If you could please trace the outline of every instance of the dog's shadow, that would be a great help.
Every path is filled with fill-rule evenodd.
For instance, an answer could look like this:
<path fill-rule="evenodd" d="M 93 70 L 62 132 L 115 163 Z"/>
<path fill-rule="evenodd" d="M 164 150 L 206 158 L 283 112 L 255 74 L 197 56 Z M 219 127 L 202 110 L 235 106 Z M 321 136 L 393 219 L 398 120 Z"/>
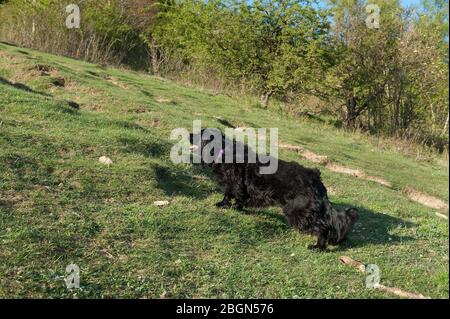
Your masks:
<path fill-rule="evenodd" d="M 184 170 L 178 167 L 173 166 L 169 168 L 158 164 L 154 169 L 155 178 L 157 183 L 157 187 L 163 190 L 166 195 L 173 196 L 178 194 L 197 199 L 203 199 L 208 197 L 212 194 L 221 191 L 219 187 L 212 182 L 212 178 L 200 168 L 196 166 L 191 167 L 187 170 Z"/>
<path fill-rule="evenodd" d="M 359 217 L 352 230 L 347 236 L 346 240 L 337 246 L 328 246 L 331 251 L 338 251 L 370 245 L 396 245 L 415 239 L 410 236 L 403 236 L 395 235 L 395 229 L 400 228 L 411 228 L 415 226 L 414 223 L 383 213 L 374 211 L 364 207 L 354 205 L 347 203 L 340 202 L 332 204 L 337 208 L 342 209 L 348 207 L 352 207 L 357 209 L 359 213 Z M 199 165 L 195 165 L 187 170 L 180 169 L 173 167 L 157 166 L 154 170 L 158 187 L 163 190 L 167 195 L 171 196 L 179 194 L 197 199 L 203 199 L 208 197 L 217 192 L 221 193 L 221 189 L 214 181 L 212 174 L 209 170 L 205 170 Z M 261 228 L 259 232 L 273 235 L 285 231 L 289 228 L 286 218 L 279 209 L 249 208 L 244 208 L 242 214 L 264 217 L 262 223 L 259 217 L 256 227 Z M 233 228 L 235 226 L 232 222 L 229 227 Z M 217 208 L 218 213 L 222 208 Z M 247 234 L 242 234 L 244 238 Z M 217 218 L 220 214 L 213 217 Z"/>
<path fill-rule="evenodd" d="M 414 238 L 410 236 L 399 236 L 392 233 L 398 228 L 412 228 L 416 224 L 397 217 L 392 216 L 385 213 L 373 211 L 364 207 L 351 205 L 341 204 L 337 205 L 335 204 L 336 207 L 342 209 L 346 207 L 352 207 L 357 209 L 359 213 L 359 217 L 352 230 L 347 236 L 346 240 L 333 250 L 336 251 L 345 250 L 349 248 L 355 248 L 370 245 L 397 245 L 405 242 L 414 240 Z"/>
<path fill-rule="evenodd" d="M 17 89 L 32 93 L 47 97 L 51 97 L 51 95 L 45 92 L 37 91 L 26 85 L 22 83 L 17 83 L 19 82 L 14 83 L 2 77 L 0 77 L 0 83 L 3 84 L 11 86 Z"/>
<path fill-rule="evenodd" d="M 261 208 L 244 208 L 241 212 L 242 214 L 258 216 L 263 216 L 271 220 L 280 226 L 280 228 L 287 229 L 289 228 L 289 226 L 286 218 L 281 211 L 281 209 L 277 209 L 277 210 L 278 211 Z"/>
<path fill-rule="evenodd" d="M 400 218 L 379 212 L 375 212 L 367 208 L 351 205 L 340 204 L 335 206 L 340 209 L 348 207 L 352 207 L 357 209 L 359 213 L 359 218 L 345 240 L 339 246 L 328 246 L 329 251 L 344 251 L 350 248 L 356 248 L 371 245 L 395 245 L 415 239 L 410 236 L 399 236 L 391 233 L 398 227 L 411 228 L 415 226 L 413 222 L 406 221 Z M 289 228 L 287 221 L 283 214 L 273 210 L 244 208 L 243 213 L 257 216 L 263 215 L 274 221 L 270 225 L 286 225 L 282 227 L 278 227 L 278 231 Z"/>

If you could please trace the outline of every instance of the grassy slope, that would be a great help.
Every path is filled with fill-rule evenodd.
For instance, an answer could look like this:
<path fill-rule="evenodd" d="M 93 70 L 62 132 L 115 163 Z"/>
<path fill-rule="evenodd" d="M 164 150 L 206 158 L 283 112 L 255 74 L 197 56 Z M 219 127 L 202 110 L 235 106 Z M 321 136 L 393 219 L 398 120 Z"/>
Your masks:
<path fill-rule="evenodd" d="M 95 65 L 0 44 L 0 297 L 180 297 L 262 297 L 365 298 L 392 297 L 385 293 L 364 288 L 364 276 L 338 262 L 338 257 L 344 254 L 367 263 L 376 263 L 382 270 L 382 283 L 431 296 L 448 298 L 448 222 L 435 216 L 434 211 L 408 200 L 401 191 L 406 185 L 448 200 L 448 167 L 414 160 L 370 145 L 365 140 L 327 126 L 288 118 L 275 112 L 256 109 L 237 100 L 184 88 L 168 81 L 133 72 L 101 68 Z M 219 211 L 212 205 L 220 199 L 220 191 L 207 173 L 191 165 L 174 165 L 169 160 L 170 132 L 175 127 L 191 128 L 193 119 L 202 119 L 203 126 L 222 127 L 214 116 L 219 116 L 236 124 L 257 127 L 278 127 L 282 141 L 300 145 L 353 168 L 359 168 L 393 182 L 394 189 L 321 169 L 325 184 L 336 190 L 331 200 L 341 205 L 354 205 L 361 209 L 361 218 L 350 238 L 353 247 L 336 249 L 326 253 L 311 253 L 305 247 L 315 239 L 288 228 L 277 208 L 255 210 L 242 214 L 233 210 Z M 51 78 L 35 75 L 30 68 L 37 63 L 51 64 L 68 82 L 64 89 L 49 85 Z M 81 291 L 67 291 L 61 279 L 69 262 L 81 267 Z M 279 157 L 312 166 L 290 151 L 281 150 Z M 115 163 L 109 168 L 98 163 L 98 156 L 110 156 Z M 171 200 L 170 207 L 154 208 L 153 200 Z M 64 101 L 76 101 L 81 104 L 80 110 L 74 110 Z M 159 97 L 170 99 L 169 103 L 157 103 Z M 27 86 L 13 86 L 11 82 L 19 82 Z"/>

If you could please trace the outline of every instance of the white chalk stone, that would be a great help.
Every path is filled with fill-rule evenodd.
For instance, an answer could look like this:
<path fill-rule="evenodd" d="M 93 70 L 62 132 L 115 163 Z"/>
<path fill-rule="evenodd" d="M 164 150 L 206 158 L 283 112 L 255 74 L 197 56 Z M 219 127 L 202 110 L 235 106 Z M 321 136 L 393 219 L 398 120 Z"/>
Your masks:
<path fill-rule="evenodd" d="M 167 201 L 156 201 L 155 200 L 154 205 L 160 207 L 166 206 L 170 203 Z"/>
<path fill-rule="evenodd" d="M 106 165 L 111 166 L 109 165 L 113 164 L 113 162 L 110 158 L 105 156 L 101 156 L 99 159 L 99 162 Z"/>

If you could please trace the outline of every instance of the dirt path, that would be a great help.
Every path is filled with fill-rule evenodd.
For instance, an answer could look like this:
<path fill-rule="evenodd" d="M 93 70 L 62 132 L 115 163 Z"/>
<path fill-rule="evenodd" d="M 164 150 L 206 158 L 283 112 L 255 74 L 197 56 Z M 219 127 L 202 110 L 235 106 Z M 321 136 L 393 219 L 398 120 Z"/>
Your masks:
<path fill-rule="evenodd" d="M 279 146 L 281 148 L 295 151 L 303 157 L 311 162 L 325 166 L 328 169 L 334 172 L 351 175 L 357 178 L 372 181 L 383 185 L 390 188 L 392 187 L 392 184 L 388 181 L 380 177 L 372 176 L 368 175 L 364 172 L 358 169 L 349 168 L 333 162 L 326 156 L 317 154 L 311 151 L 307 150 L 302 147 L 284 143 L 280 143 Z"/>
<path fill-rule="evenodd" d="M 406 187 L 405 192 L 410 199 L 417 202 L 429 207 L 432 208 L 439 210 L 444 210 L 449 208 L 447 203 L 446 203 L 440 199 L 422 192 L 412 189 L 414 188 Z"/>
<path fill-rule="evenodd" d="M 392 189 L 392 183 L 380 177 L 367 175 L 364 171 L 357 169 L 353 169 L 333 162 L 326 156 L 317 154 L 302 147 L 285 143 L 279 143 L 279 148 L 286 149 L 297 152 L 301 156 L 310 161 L 317 164 L 322 165 L 329 170 L 338 173 L 350 175 L 356 178 L 372 181 L 378 183 Z M 440 199 L 425 193 L 417 191 L 410 187 L 407 187 L 404 191 L 407 196 L 412 200 L 428 207 L 438 210 L 446 210 L 448 215 L 449 207 L 447 203 Z M 448 216 L 440 213 L 436 213 L 437 216 L 448 220 Z"/>

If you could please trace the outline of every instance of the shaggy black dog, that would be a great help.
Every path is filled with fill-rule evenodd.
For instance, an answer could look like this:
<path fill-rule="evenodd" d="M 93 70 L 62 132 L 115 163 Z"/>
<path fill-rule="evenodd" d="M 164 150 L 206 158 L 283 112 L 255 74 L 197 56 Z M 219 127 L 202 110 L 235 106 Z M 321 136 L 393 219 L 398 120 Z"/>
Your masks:
<path fill-rule="evenodd" d="M 327 196 L 327 191 L 320 178 L 320 170 L 306 168 L 295 162 L 287 162 L 278 159 L 278 170 L 273 174 L 260 174 L 260 167 L 263 166 L 256 153 L 256 163 L 236 163 L 236 143 L 235 139 L 231 144 L 234 150 L 233 155 L 233 163 L 225 163 L 223 148 L 216 158 L 209 164 L 218 180 L 219 184 L 224 187 L 224 199 L 215 205 L 224 208 L 231 207 L 241 210 L 245 207 L 261 207 L 275 205 L 281 206 L 290 226 L 318 237 L 316 245 L 309 245 L 309 249 L 325 250 L 327 244 L 336 245 L 342 242 L 347 234 L 351 229 L 358 217 L 357 209 L 349 208 L 340 211 L 332 206 Z M 208 152 L 212 155 L 212 148 L 207 146 L 214 139 L 201 140 L 201 152 Z M 199 135 L 190 134 L 190 143 L 192 144 L 199 139 Z M 254 151 L 243 145 L 245 158 L 248 158 L 248 154 Z M 222 147 L 225 148 L 225 137 L 222 137 Z M 201 134 L 206 131 L 202 130 Z"/>

